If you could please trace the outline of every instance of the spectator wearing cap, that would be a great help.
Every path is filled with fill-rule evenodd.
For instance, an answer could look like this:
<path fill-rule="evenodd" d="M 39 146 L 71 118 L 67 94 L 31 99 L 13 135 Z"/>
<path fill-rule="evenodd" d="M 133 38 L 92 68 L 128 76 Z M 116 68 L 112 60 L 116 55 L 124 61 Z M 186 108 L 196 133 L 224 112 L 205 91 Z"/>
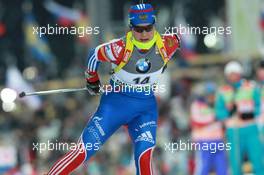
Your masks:
<path fill-rule="evenodd" d="M 232 175 L 239 175 L 243 174 L 242 169 L 244 159 L 246 154 L 249 159 L 253 167 L 253 171 L 256 175 L 260 175 L 264 174 L 263 162 L 262 160 L 263 158 L 258 128 L 256 124 L 255 119 L 260 113 L 260 102 L 259 93 L 258 89 L 256 85 L 253 81 L 249 81 L 242 78 L 243 69 L 240 63 L 236 61 L 230 61 L 225 67 L 224 74 L 226 78 L 226 84 L 221 86 L 220 87 L 217 93 L 215 105 L 217 119 L 224 122 L 226 129 L 226 135 L 227 143 L 231 144 L 231 149 L 228 151 L 229 155 L 230 170 Z"/>

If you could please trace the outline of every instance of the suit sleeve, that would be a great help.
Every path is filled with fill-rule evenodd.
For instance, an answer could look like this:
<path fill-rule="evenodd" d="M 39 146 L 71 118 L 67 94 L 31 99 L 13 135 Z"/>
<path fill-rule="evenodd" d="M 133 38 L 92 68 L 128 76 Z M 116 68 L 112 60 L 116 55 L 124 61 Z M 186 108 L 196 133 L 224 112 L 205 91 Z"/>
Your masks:
<path fill-rule="evenodd" d="M 221 120 L 220 121 L 227 119 L 229 116 L 229 111 L 226 106 L 224 100 L 224 98 L 222 94 L 218 92 L 216 95 L 215 108 L 215 112 L 217 120 Z"/>
<path fill-rule="evenodd" d="M 116 40 L 112 40 L 111 42 L 100 45 L 93 49 L 89 52 L 87 60 L 86 79 L 89 82 L 94 82 L 99 80 L 99 78 L 97 72 L 99 65 L 102 62 L 108 62 L 116 64 L 120 64 L 119 63 L 123 57 L 124 48 L 125 45 L 123 40 L 122 39 L 118 39 Z"/>
<path fill-rule="evenodd" d="M 255 107 L 254 116 L 257 117 L 260 115 L 261 107 L 261 95 L 260 88 L 256 87 L 253 92 L 253 96 Z"/>
<path fill-rule="evenodd" d="M 168 57 L 171 59 L 178 49 L 180 49 L 180 40 L 179 36 L 175 34 L 176 35 L 164 35 L 163 37 L 164 45 L 166 49 Z"/>

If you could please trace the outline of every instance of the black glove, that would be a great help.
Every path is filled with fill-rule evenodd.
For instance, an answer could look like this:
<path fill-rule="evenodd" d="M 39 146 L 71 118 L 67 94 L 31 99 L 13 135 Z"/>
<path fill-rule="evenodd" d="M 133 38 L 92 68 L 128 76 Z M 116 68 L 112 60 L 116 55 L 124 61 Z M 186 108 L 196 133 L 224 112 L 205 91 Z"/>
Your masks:
<path fill-rule="evenodd" d="M 100 94 L 101 93 L 100 90 L 100 86 L 101 86 L 98 74 L 96 73 L 98 72 L 90 72 L 87 70 L 86 69 L 85 74 L 86 86 L 89 93 L 92 95 Z"/>
<path fill-rule="evenodd" d="M 248 112 L 250 113 L 242 113 L 240 116 L 241 119 L 244 120 L 249 120 L 254 119 L 254 113 L 252 112 Z"/>
<path fill-rule="evenodd" d="M 101 93 L 100 88 L 101 85 L 100 80 L 96 80 L 98 81 L 92 82 L 86 81 L 86 85 L 88 92 L 92 95 L 100 94 Z"/>

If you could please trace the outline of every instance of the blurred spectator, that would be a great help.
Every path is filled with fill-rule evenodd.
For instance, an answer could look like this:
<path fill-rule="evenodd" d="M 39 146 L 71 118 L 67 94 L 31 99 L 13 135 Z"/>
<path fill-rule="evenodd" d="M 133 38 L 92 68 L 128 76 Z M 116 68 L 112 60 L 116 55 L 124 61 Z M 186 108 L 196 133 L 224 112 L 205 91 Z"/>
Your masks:
<path fill-rule="evenodd" d="M 233 145 L 229 152 L 230 167 L 233 175 L 238 175 L 242 174 L 242 167 L 244 160 L 246 154 L 250 160 L 253 167 L 253 170 L 256 175 L 260 175 L 264 173 L 263 163 L 263 159 L 261 145 L 259 137 L 259 132 L 256 123 L 254 119 L 259 115 L 260 111 L 260 100 L 258 92 L 256 85 L 252 82 L 247 80 L 242 79 L 243 69 L 239 62 L 231 61 L 225 67 L 224 73 L 227 79 L 227 83 L 219 88 L 216 98 L 216 115 L 217 119 L 225 123 L 226 130 L 226 134 L 227 142 Z"/>
<path fill-rule="evenodd" d="M 192 138 L 192 142 L 198 144 L 198 150 L 195 150 L 195 173 L 193 174 L 200 175 L 208 175 L 212 171 L 216 172 L 217 175 L 227 175 L 227 161 L 225 152 L 226 148 L 222 149 L 222 148 L 218 149 L 220 145 L 224 146 L 224 133 L 222 125 L 219 121 L 216 121 L 214 109 L 215 93 L 216 89 L 216 85 L 212 82 L 207 82 L 203 84 L 199 84 L 195 87 L 195 91 L 194 93 L 197 97 L 193 102 L 190 109 L 191 113 Z M 204 144 L 208 145 L 215 144 L 215 150 L 211 149 L 205 149 L 200 146 Z"/>

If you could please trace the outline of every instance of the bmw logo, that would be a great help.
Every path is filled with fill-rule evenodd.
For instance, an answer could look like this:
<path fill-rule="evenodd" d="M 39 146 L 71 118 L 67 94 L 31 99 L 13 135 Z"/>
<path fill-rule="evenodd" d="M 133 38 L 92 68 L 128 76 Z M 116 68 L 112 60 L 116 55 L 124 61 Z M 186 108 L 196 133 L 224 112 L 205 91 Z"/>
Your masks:
<path fill-rule="evenodd" d="M 151 67 L 151 64 L 149 60 L 144 58 L 140 59 L 136 62 L 136 71 L 140 73 L 145 73 L 149 71 Z"/>

